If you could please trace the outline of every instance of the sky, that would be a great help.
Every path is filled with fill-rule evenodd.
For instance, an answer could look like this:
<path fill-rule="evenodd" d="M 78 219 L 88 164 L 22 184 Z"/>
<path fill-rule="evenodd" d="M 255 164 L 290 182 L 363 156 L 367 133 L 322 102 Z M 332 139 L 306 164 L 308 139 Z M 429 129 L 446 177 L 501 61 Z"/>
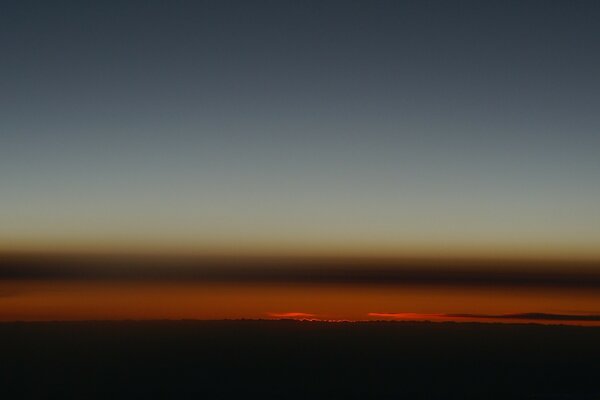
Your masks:
<path fill-rule="evenodd" d="M 592 1 L 513 1 L 491 2 L 447 1 L 16 1 L 6 0 L 0 15 L 0 249 L 6 251 L 26 249 L 137 248 L 233 252 L 237 251 L 379 255 L 475 256 L 517 256 L 600 259 L 600 51 L 600 4 Z"/>

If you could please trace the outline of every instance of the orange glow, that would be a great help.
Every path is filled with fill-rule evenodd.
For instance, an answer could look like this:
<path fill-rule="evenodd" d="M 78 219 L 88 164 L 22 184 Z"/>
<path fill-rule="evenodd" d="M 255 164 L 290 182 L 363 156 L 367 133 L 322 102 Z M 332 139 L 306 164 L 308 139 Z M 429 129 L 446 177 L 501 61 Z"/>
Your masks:
<path fill-rule="evenodd" d="M 316 316 L 315 314 L 300 312 L 289 312 L 275 313 L 271 312 L 266 314 L 268 315 L 268 316 L 273 318 L 280 319 L 285 319 L 289 318 L 294 319 L 311 319 L 315 317 Z"/>
<path fill-rule="evenodd" d="M 439 314 L 411 313 L 407 312 L 405 313 L 368 313 L 368 316 L 383 319 L 387 319 L 410 320 L 437 320 L 441 319 L 446 320 L 450 318 L 444 316 L 444 314 Z"/>
<path fill-rule="evenodd" d="M 501 315 L 533 312 L 570 315 L 597 314 L 600 309 L 600 294 L 593 291 L 539 290 L 506 288 L 492 289 L 425 287 L 369 287 L 322 285 L 270 285 L 182 283 L 114 283 L 64 281 L 1 281 L 0 286 L 0 321 L 67 320 L 176 319 L 241 319 L 284 318 L 330 320 L 406 320 L 504 322 L 562 323 L 580 325 L 600 325 L 598 321 L 580 321 L 501 319 L 455 316 L 450 315 Z"/>

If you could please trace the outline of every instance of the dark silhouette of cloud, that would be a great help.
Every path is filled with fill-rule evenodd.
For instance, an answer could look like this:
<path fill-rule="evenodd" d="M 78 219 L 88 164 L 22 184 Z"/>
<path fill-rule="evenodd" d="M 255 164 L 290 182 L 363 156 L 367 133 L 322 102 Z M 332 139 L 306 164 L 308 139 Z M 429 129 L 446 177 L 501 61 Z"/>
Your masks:
<path fill-rule="evenodd" d="M 362 285 L 413 285 L 473 287 L 528 287 L 577 289 L 600 290 L 600 263 L 566 262 L 447 260 L 392 260 L 370 259 L 274 258 L 221 258 L 195 257 L 56 255 L 49 256 L 35 255 L 0 255 L 0 280 L 68 280 L 91 281 L 138 281 L 250 283 Z"/>
<path fill-rule="evenodd" d="M 551 321 L 600 321 L 600 314 L 588 315 L 566 314 L 540 313 L 516 313 L 514 314 L 503 314 L 499 315 L 481 314 L 443 314 L 448 317 L 459 318 L 497 319 L 524 320 Z"/>
<path fill-rule="evenodd" d="M 552 321 L 575 322 L 595 322 L 600 321 L 600 314 L 560 314 L 535 312 L 527 313 L 495 314 L 459 313 L 422 313 L 400 312 L 375 312 L 367 314 L 370 316 L 385 319 L 418 320 L 440 320 L 457 319 L 512 320 L 537 321 Z"/>

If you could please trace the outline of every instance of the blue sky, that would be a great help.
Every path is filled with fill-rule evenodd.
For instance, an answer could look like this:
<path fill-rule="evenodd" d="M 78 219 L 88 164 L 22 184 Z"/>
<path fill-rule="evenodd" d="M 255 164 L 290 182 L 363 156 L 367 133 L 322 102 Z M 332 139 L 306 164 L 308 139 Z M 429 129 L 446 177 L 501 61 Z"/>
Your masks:
<path fill-rule="evenodd" d="M 600 105 L 599 6 L 593 2 L 390 2 L 386 1 L 342 2 L 109 2 L 8 2 L 0 18 L 0 198 L 0 247 L 71 246 L 78 243 L 177 245 L 189 248 L 288 248 L 306 252 L 334 249 L 341 252 L 522 254 L 600 257 L 600 119 L 597 114 Z"/>

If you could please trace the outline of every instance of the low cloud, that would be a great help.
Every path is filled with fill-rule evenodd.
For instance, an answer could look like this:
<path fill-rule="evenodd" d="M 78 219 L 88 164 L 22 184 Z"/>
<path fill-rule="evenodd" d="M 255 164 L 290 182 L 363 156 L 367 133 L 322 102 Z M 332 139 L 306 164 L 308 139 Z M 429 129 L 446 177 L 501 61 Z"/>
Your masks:
<path fill-rule="evenodd" d="M 577 314 L 530 313 L 494 314 L 449 313 L 445 314 L 421 313 L 410 313 L 406 312 L 394 313 L 385 313 L 369 313 L 368 316 L 377 318 L 388 319 L 413 320 L 458 320 L 462 319 L 507 320 L 538 321 L 589 322 L 600 322 L 600 314 L 589 314 L 585 315 Z"/>
<path fill-rule="evenodd" d="M 0 255 L 0 280 L 27 280 L 128 281 L 148 281 L 212 282 L 257 284 L 264 283 L 291 284 L 318 284 L 380 286 L 405 286 L 500 287 L 551 288 L 585 290 L 600 290 L 600 263 L 551 262 L 451 260 L 388 260 L 351 258 L 347 259 L 295 258 L 236 258 L 133 256 L 52 256 Z"/>
<path fill-rule="evenodd" d="M 496 319 L 501 320 L 505 319 L 550 321 L 600 321 L 600 315 L 595 314 L 591 315 L 565 314 L 541 313 L 517 313 L 515 314 L 503 314 L 499 315 L 481 314 L 444 314 L 448 317 L 455 318 L 466 318 L 489 319 Z"/>

